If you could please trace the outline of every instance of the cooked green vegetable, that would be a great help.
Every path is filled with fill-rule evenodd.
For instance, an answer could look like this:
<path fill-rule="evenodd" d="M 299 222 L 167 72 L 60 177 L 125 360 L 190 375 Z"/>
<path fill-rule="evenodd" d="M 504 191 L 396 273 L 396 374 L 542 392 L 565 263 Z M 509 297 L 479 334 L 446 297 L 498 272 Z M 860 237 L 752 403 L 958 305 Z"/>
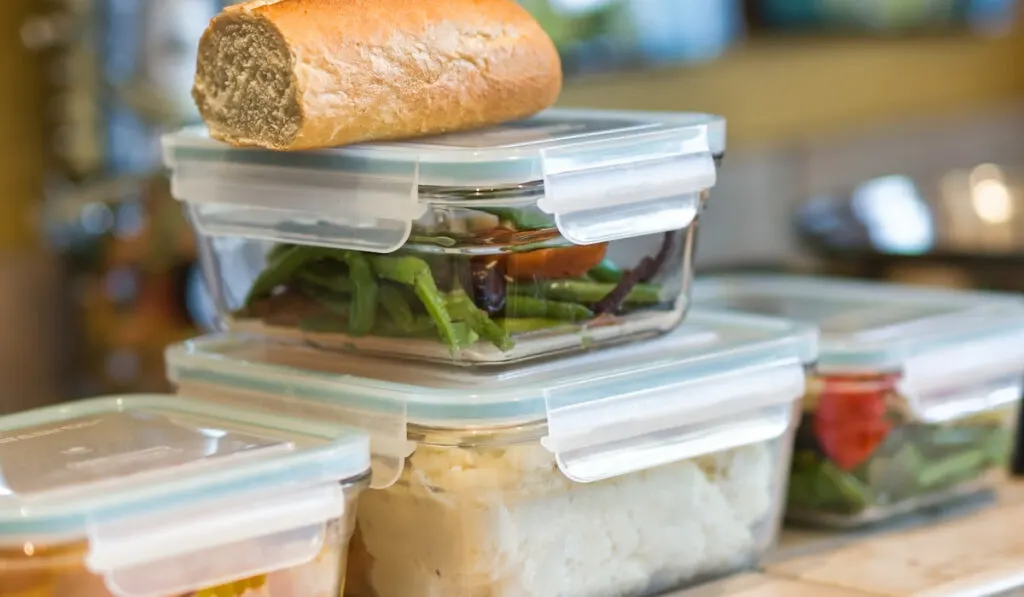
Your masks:
<path fill-rule="evenodd" d="M 452 315 L 457 318 L 468 323 L 472 330 L 481 337 L 489 341 L 503 351 L 509 351 L 514 347 L 515 343 L 502 327 L 498 326 L 484 311 L 476 307 L 466 293 L 461 290 L 454 290 L 448 298 L 447 305 Z"/>
<path fill-rule="evenodd" d="M 347 278 L 340 275 L 320 273 L 314 270 L 308 269 L 302 269 L 294 275 L 302 283 L 307 283 L 335 293 L 348 295 L 353 293 L 355 289 L 354 283 Z"/>
<path fill-rule="evenodd" d="M 587 304 L 598 302 L 615 289 L 615 284 L 609 283 L 574 280 L 558 280 L 528 284 L 518 284 L 510 286 L 510 291 L 517 295 L 534 296 L 541 296 L 549 299 Z M 660 302 L 660 287 L 649 284 L 639 284 L 626 296 L 625 305 L 652 305 Z"/>
<path fill-rule="evenodd" d="M 278 287 L 288 282 L 299 269 L 310 262 L 330 256 L 324 248 L 289 245 L 281 245 L 285 248 L 268 253 L 268 261 L 267 266 L 253 284 L 246 299 L 246 304 L 270 294 Z"/>
<path fill-rule="evenodd" d="M 891 507 L 914 499 L 926 499 L 944 491 L 951 491 L 1004 464 L 1009 451 L 1010 432 L 998 423 L 978 423 L 970 421 L 951 425 L 904 423 L 893 428 L 884 441 L 866 461 L 851 470 L 844 470 L 821 452 L 817 439 L 808 430 L 814 428 L 813 415 L 806 414 L 802 423 L 794 455 L 789 488 L 789 509 L 805 517 L 816 512 L 854 516 L 872 507 Z"/>
<path fill-rule="evenodd" d="M 505 330 L 505 332 L 512 335 L 529 333 L 534 332 L 572 325 L 563 321 L 540 318 L 511 318 L 507 317 L 494 321 L 498 326 Z"/>
<path fill-rule="evenodd" d="M 409 256 L 398 257 L 384 256 L 372 256 L 371 261 L 374 271 L 382 278 L 407 285 L 412 286 L 417 296 L 435 322 L 442 341 L 451 348 L 457 348 L 458 344 L 456 334 L 452 325 L 452 319 L 446 308 L 445 300 L 437 287 L 428 264 L 424 260 Z"/>
<path fill-rule="evenodd" d="M 415 322 L 415 316 L 410 305 L 403 294 L 398 288 L 385 284 L 380 287 L 378 291 L 378 296 L 382 309 L 389 317 L 392 322 L 400 329 L 413 329 Z"/>
<path fill-rule="evenodd" d="M 575 322 L 593 318 L 594 314 L 591 310 L 580 304 L 550 300 L 518 295 L 512 295 L 507 298 L 505 308 L 506 313 L 517 318 L 543 318 L 554 320 Z"/>
<path fill-rule="evenodd" d="M 349 320 L 349 333 L 354 336 L 360 336 L 368 334 L 373 329 L 376 317 L 378 290 L 377 281 L 369 261 L 365 255 L 361 253 L 349 251 L 344 253 L 344 261 L 348 265 L 351 281 L 354 286 L 354 296 L 351 314 Z"/>
<path fill-rule="evenodd" d="M 400 338 L 436 338 L 453 350 L 482 340 L 504 351 L 511 351 L 516 334 L 555 329 L 566 334 L 599 317 L 605 325 L 634 311 L 670 305 L 671 294 L 650 281 L 660 272 L 662 262 L 648 257 L 626 270 L 604 256 L 605 245 L 579 247 L 558 236 L 553 219 L 537 209 L 483 208 L 474 217 L 489 224 L 473 228 L 474 218 L 448 218 L 442 213 L 432 213 L 429 230 L 425 225 L 416 228 L 403 252 L 385 255 L 365 252 L 287 244 L 275 245 L 267 254 L 267 266 L 255 280 L 238 315 L 258 319 L 271 326 L 297 326 L 306 331 L 362 337 L 369 335 Z M 444 249 L 460 246 L 463 241 L 472 242 L 473 250 L 449 252 Z M 659 264 L 641 278 L 636 273 L 652 263 Z M 579 257 L 588 250 L 601 252 L 595 259 Z"/>
<path fill-rule="evenodd" d="M 610 260 L 605 259 L 597 266 L 591 269 L 588 274 L 590 278 L 598 282 L 602 282 L 616 284 L 623 278 L 624 272 Z"/>

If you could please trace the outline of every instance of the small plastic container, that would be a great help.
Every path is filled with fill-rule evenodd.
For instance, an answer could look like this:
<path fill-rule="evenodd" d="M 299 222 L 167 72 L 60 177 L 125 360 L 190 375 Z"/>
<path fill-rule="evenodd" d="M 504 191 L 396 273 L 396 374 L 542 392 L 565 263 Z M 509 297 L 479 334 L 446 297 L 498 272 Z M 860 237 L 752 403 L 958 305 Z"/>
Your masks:
<path fill-rule="evenodd" d="M 682 321 L 688 304 L 698 216 L 717 176 L 717 162 L 725 150 L 725 124 L 721 118 L 703 114 L 552 110 L 527 120 L 478 131 L 398 143 L 367 144 L 323 151 L 289 153 L 233 148 L 211 140 L 203 130 L 188 130 L 164 137 L 165 161 L 172 171 L 172 194 L 186 204 L 202 245 L 201 258 L 226 329 L 306 342 L 324 348 L 458 364 L 502 364 L 664 333 Z"/>
<path fill-rule="evenodd" d="M 440 595 L 487 595 L 491 597 L 595 597 L 601 595 L 650 595 L 744 568 L 775 541 L 798 401 L 804 390 L 804 365 L 815 357 L 815 330 L 772 319 L 695 314 L 679 330 L 652 341 L 506 370 L 441 368 L 356 357 L 341 359 L 309 347 L 228 337 L 201 339 L 168 349 L 169 372 L 181 392 L 214 401 L 356 425 L 371 431 L 374 454 L 372 488 L 361 497 L 348 596 L 429 597 Z"/>
<path fill-rule="evenodd" d="M 1024 375 L 1024 303 L 1018 297 L 837 280 L 776 276 L 736 276 L 702 279 L 695 287 L 695 301 L 703 307 L 729 308 L 751 313 L 778 315 L 820 326 L 821 355 L 810 377 L 790 480 L 787 517 L 797 521 L 840 527 L 859 526 L 949 502 L 991 488 L 992 472 L 1004 469 L 1009 459 Z"/>
<path fill-rule="evenodd" d="M 0 418 L 0 597 L 338 597 L 343 589 L 346 557 L 355 514 L 355 501 L 369 477 L 369 439 L 365 433 L 324 423 L 299 423 L 283 416 L 266 417 L 175 396 L 137 396 L 94 399 Z"/>

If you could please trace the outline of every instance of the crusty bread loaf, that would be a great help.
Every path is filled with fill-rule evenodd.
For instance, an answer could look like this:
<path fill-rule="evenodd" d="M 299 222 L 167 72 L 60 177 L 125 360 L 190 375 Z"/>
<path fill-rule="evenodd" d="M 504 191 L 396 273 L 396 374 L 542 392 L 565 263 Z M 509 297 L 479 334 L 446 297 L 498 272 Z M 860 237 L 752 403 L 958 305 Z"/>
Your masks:
<path fill-rule="evenodd" d="M 213 137 L 239 146 L 253 145 L 280 150 L 312 149 L 366 141 L 404 138 L 469 129 L 528 116 L 553 104 L 561 89 L 561 66 L 554 44 L 538 24 L 515 0 L 253 0 L 229 7 L 212 20 L 201 40 L 193 96 Z"/>

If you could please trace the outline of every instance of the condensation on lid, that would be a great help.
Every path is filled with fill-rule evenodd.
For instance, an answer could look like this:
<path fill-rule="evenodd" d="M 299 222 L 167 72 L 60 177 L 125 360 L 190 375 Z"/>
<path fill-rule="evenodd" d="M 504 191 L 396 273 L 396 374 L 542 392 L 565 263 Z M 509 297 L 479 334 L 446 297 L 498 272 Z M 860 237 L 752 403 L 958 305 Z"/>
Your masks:
<path fill-rule="evenodd" d="M 368 438 L 364 433 L 334 425 L 300 422 L 284 417 L 272 417 L 169 396 L 128 396 L 93 399 L 0 417 L 0 543 L 50 536 L 83 538 L 91 529 L 123 517 L 157 515 L 214 497 L 227 500 L 236 495 L 248 496 L 290 485 L 309 487 L 362 477 L 369 467 Z"/>

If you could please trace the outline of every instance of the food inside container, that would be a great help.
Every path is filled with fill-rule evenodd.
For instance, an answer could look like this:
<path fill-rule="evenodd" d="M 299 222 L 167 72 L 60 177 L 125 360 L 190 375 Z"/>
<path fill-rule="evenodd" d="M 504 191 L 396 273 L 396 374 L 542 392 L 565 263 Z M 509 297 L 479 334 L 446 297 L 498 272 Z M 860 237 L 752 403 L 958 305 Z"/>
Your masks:
<path fill-rule="evenodd" d="M 1024 303 L 1014 296 L 926 289 L 847 281 L 777 276 L 736 276 L 704 279 L 696 285 L 695 298 L 699 305 L 787 317 L 821 326 L 821 347 L 818 361 L 810 375 L 800 428 L 797 434 L 786 515 L 795 520 L 834 526 L 858 526 L 948 502 L 991 488 L 992 472 L 1003 469 L 1009 458 L 1024 374 Z"/>
<path fill-rule="evenodd" d="M 212 140 L 202 130 L 187 130 L 164 138 L 166 161 L 173 171 L 173 194 L 186 204 L 202 243 L 202 260 L 226 329 L 264 334 L 327 348 L 458 364 L 504 364 L 662 333 L 676 327 L 686 312 L 698 215 L 716 178 L 717 162 L 724 150 L 724 120 L 705 114 L 551 110 L 530 119 L 482 130 L 407 142 L 367 144 L 329 150 L 287 153 L 232 148 Z"/>
<path fill-rule="evenodd" d="M 652 341 L 501 370 L 441 368 L 354 356 L 344 359 L 307 347 L 229 336 L 199 339 L 168 349 L 168 366 L 179 391 L 212 401 L 360 426 L 371 432 L 373 449 L 372 489 L 362 495 L 346 594 L 397 597 L 456 595 L 594 597 L 608 595 L 651 595 L 749 566 L 776 538 L 783 478 L 788 466 L 796 403 L 804 389 L 804 365 L 815 357 L 815 330 L 772 319 L 696 313 L 678 330 Z"/>
<path fill-rule="evenodd" d="M 299 422 L 283 416 L 270 417 L 176 397 L 142 395 L 94 399 L 0 418 L 0 597 L 337 597 L 343 591 L 346 555 L 355 517 L 355 500 L 368 481 L 370 440 L 365 433 L 327 423 Z"/>

